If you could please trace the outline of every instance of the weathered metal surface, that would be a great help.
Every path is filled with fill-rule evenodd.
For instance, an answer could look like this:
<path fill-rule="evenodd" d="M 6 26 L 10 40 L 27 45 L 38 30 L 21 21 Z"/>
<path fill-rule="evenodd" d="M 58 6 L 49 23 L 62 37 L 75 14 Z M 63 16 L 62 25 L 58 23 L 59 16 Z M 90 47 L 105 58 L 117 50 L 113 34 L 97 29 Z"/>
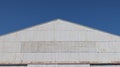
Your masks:
<path fill-rule="evenodd" d="M 119 46 L 120 48 L 120 42 L 110 42 L 104 41 L 106 42 L 102 41 L 103 42 L 95 41 L 29 41 L 15 42 L 11 41 L 13 42 L 8 41 L 10 42 L 0 42 L 0 53 L 21 53 L 19 52 L 28 53 L 34 53 L 32 52 L 37 53 L 45 53 L 43 52 L 47 53 L 46 52 L 48 53 L 53 52 L 57 53 L 58 52 L 67 52 L 65 53 L 69 52 L 67 53 L 72 52 L 73 54 L 73 52 L 77 53 L 76 52 L 80 53 L 80 52 L 84 53 L 82 52 L 98 53 L 119 53 L 120 51 Z"/>
<path fill-rule="evenodd" d="M 119 47 L 120 41 L 120 37 L 106 33 L 102 32 L 92 29 L 82 26 L 81 26 L 64 21 L 57 20 L 50 23 L 44 24 L 39 26 L 39 25 L 36 26 L 31 28 L 16 32 L 3 36 L 0 37 L 0 64 L 89 64 L 108 63 L 119 63 L 120 65 L 120 51 Z"/>
<path fill-rule="evenodd" d="M 20 53 L 21 51 L 21 43 L 19 42 L 0 42 L 0 53 Z"/>
<path fill-rule="evenodd" d="M 115 53 L 117 54 L 111 53 L 1 53 L 0 56 L 0 64 L 91 64 L 106 63 L 116 63 L 120 64 L 120 53 Z"/>
<path fill-rule="evenodd" d="M 112 53 L 117 54 L 115 53 L 120 53 L 120 42 L 96 42 L 96 46 L 97 52 L 102 53 Z"/>
<path fill-rule="evenodd" d="M 83 52 L 98 53 L 114 53 L 112 52 L 116 53 L 120 52 L 120 48 L 119 50 L 120 44 L 119 46 L 120 42 L 105 42 L 93 41 L 95 42 L 91 41 L 46 41 L 48 42 L 42 41 L 25 41 L 27 42 L 22 42 L 21 47 L 21 51 L 24 52 L 31 53 L 29 52 L 39 53 L 43 52 L 41 53 L 48 52 L 46 53 L 55 52 L 73 52 L 71 53 L 76 52 L 74 53 L 79 52 Z"/>
<path fill-rule="evenodd" d="M 74 24 L 66 21 L 62 21 L 59 20 L 55 21 L 51 21 L 51 23 L 48 23 L 41 25 L 38 26 L 38 25 L 29 30 L 29 29 L 30 28 L 26 29 L 16 32 L 3 36 L 0 37 L 0 41 L 120 41 L 120 37 L 106 33 L 99 31 L 97 31 L 97 30 L 86 27 L 79 25 Z"/>
<path fill-rule="evenodd" d="M 19 41 L 54 41 L 54 32 L 52 31 L 21 31 L 17 33 L 18 42 Z M 35 36 L 34 37 L 34 35 L 35 35 Z"/>
<path fill-rule="evenodd" d="M 29 63 L 34 61 L 37 62 L 41 62 L 39 61 L 44 62 L 48 62 L 46 61 L 55 62 L 73 62 L 73 61 L 77 63 L 78 61 L 78 63 L 81 62 L 85 62 L 89 63 L 87 62 L 92 63 L 112 63 L 116 61 L 119 61 L 120 59 L 120 53 L 115 53 L 117 54 L 111 53 L 23 53 L 23 59 L 22 57 L 23 61 L 24 62 L 28 62 Z"/>
<path fill-rule="evenodd" d="M 54 53 L 61 52 L 70 52 L 68 53 L 73 52 L 71 53 L 76 52 L 96 52 L 95 42 L 76 42 L 78 41 L 74 42 L 69 42 L 71 41 L 67 42 L 68 41 L 64 42 L 60 42 L 62 41 L 57 42 L 51 41 L 47 42 L 43 41 L 39 42 L 41 41 L 31 41 L 33 42 L 28 41 L 26 42 L 24 42 L 21 44 L 22 48 L 21 46 L 21 50 L 24 54 L 24 52 L 27 53 L 25 52 L 30 53 L 42 53 L 40 52 L 45 53 L 43 52 L 47 53 L 45 52 L 49 53 L 54 52 Z"/>
<path fill-rule="evenodd" d="M 20 64 L 21 62 L 22 57 L 20 53 L 0 53 L 0 64 Z"/>

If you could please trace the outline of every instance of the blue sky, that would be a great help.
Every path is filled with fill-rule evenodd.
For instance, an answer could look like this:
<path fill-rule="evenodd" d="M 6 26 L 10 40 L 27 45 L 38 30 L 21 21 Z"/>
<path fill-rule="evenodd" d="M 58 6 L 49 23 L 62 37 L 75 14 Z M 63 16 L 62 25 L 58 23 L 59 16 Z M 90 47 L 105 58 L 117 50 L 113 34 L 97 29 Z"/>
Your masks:
<path fill-rule="evenodd" d="M 48 21 L 53 20 L 59 18 L 70 21 L 87 26 L 94 28 L 114 34 L 119 35 L 120 35 L 120 0 L 0 0 L 0 35 L 5 34 L 19 30 L 35 25 Z"/>

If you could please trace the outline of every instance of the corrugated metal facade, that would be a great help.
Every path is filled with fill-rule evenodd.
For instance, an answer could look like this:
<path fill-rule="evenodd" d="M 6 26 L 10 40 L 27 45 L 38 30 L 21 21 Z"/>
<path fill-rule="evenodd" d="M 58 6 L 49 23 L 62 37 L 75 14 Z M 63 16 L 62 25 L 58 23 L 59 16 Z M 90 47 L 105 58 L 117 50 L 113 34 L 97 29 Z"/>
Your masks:
<path fill-rule="evenodd" d="M 90 64 L 109 63 L 120 63 L 120 48 L 119 50 L 120 42 L 120 37 L 103 32 L 93 29 L 80 25 L 74 24 L 70 22 L 61 20 L 55 20 L 48 23 L 43 24 L 39 25 L 29 28 L 16 32 L 6 35 L 0 37 L 0 64 L 28 64 L 28 67 L 65 67 L 64 65 L 58 65 L 60 66 L 52 65 L 34 65 L 37 64 L 74 64 L 70 66 L 69 65 L 67 66 L 66 67 L 90 67 L 89 63 Z M 85 66 L 80 66 L 81 64 L 85 64 Z M 77 64 L 76 66 L 73 65 Z"/>

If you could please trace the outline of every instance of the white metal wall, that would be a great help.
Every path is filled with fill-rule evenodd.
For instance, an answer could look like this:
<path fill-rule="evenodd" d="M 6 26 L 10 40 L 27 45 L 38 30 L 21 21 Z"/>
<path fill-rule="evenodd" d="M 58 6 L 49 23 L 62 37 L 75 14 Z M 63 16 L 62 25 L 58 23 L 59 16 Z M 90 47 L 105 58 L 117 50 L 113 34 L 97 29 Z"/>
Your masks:
<path fill-rule="evenodd" d="M 59 63 L 66 62 L 70 62 L 75 63 L 73 62 L 80 63 L 86 62 L 93 63 L 111 63 L 120 61 L 120 48 L 119 50 L 120 44 L 120 37 L 106 33 L 95 30 L 87 27 L 81 26 L 65 21 L 58 20 L 56 21 L 52 21 L 52 22 L 36 26 L 16 32 L 3 36 L 0 37 L 0 63 L 4 63 L 8 64 L 13 63 L 13 64 L 24 63 L 31 63 L 50 62 Z M 43 46 L 44 48 L 40 47 Z M 46 47 L 45 45 L 46 43 Z M 54 43 L 51 43 L 52 42 Z M 84 43 L 81 43 L 82 42 Z"/>
<path fill-rule="evenodd" d="M 74 24 L 66 21 L 56 20 L 57 21 L 52 21 L 49 23 L 44 24 L 32 27 L 32 28 L 25 29 L 20 31 L 16 32 L 3 36 L 0 37 L 0 41 L 120 41 L 120 37 L 113 35 L 103 32 L 93 29 L 86 27 L 85 27 L 81 25 Z"/>

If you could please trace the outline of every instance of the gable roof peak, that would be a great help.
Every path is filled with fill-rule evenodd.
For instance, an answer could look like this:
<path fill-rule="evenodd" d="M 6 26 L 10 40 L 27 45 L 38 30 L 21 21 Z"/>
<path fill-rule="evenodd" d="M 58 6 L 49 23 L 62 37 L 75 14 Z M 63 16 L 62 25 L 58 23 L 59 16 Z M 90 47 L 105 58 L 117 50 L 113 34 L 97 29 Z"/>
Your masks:
<path fill-rule="evenodd" d="M 66 20 L 61 19 L 57 18 L 59 19 L 55 19 L 55 22 L 64 22 Z"/>

